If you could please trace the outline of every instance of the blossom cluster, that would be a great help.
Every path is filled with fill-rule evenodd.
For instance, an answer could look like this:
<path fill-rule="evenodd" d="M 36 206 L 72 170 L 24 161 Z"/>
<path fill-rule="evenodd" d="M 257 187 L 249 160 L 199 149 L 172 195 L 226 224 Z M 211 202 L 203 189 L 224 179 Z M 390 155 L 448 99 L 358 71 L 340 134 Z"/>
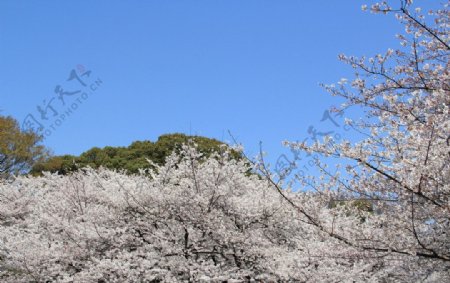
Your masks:
<path fill-rule="evenodd" d="M 363 211 L 351 206 L 330 207 L 328 196 L 304 192 L 282 192 L 312 214 L 310 219 L 291 206 L 275 187 L 259 175 L 249 172 L 248 162 L 232 159 L 227 151 L 205 158 L 191 146 L 185 146 L 182 152 L 170 156 L 164 166 L 157 166 L 151 174 L 129 175 L 104 169 L 96 170 L 87 168 L 68 176 L 48 174 L 42 177 L 20 177 L 12 182 L 0 184 L 0 281 L 5 282 L 224 282 L 241 282 L 312 281 L 316 282 L 377 281 L 393 276 L 412 278 L 429 275 L 439 278 L 445 275 L 442 267 L 432 261 L 407 254 L 384 253 L 382 257 L 373 252 L 348 245 L 338 238 L 330 237 L 330 233 L 349 233 L 345 227 L 357 226 L 362 236 L 383 238 L 383 230 L 379 226 L 384 216 Z M 321 219 L 321 230 L 313 222 L 312 218 Z"/>

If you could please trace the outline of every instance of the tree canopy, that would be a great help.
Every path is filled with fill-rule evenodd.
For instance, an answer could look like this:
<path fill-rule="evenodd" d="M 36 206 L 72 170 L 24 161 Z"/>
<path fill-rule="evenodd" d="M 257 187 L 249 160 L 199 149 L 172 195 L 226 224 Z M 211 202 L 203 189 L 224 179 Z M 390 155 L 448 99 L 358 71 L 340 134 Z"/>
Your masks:
<path fill-rule="evenodd" d="M 54 173 L 65 174 L 88 166 L 94 168 L 104 167 L 109 169 L 124 170 L 128 173 L 138 173 L 140 169 L 150 169 L 151 165 L 148 160 L 156 164 L 160 165 L 164 164 L 166 158 L 174 151 L 179 151 L 183 144 L 191 142 L 197 145 L 199 152 L 207 156 L 214 152 L 221 151 L 226 144 L 217 140 L 199 136 L 190 136 L 180 133 L 161 135 L 155 143 L 147 140 L 143 141 L 136 141 L 127 147 L 117 147 L 107 146 L 103 148 L 94 147 L 90 149 L 78 156 L 67 155 L 50 157 L 46 160 L 35 165 L 32 169 L 30 173 L 34 175 L 39 175 L 46 171 Z M 233 156 L 238 159 L 241 155 L 236 151 L 233 151 Z"/>
<path fill-rule="evenodd" d="M 6 178 L 12 175 L 25 172 L 34 164 L 42 159 L 47 154 L 44 146 L 39 144 L 42 140 L 43 137 L 34 132 L 21 130 L 18 122 L 12 117 L 0 116 L 0 178 Z"/>

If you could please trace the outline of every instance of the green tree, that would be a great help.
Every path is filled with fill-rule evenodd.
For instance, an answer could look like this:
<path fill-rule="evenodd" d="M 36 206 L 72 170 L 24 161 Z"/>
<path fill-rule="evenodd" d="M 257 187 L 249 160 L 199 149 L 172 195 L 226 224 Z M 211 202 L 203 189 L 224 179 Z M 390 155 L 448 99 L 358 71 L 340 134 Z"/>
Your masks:
<path fill-rule="evenodd" d="M 34 132 L 21 130 L 18 121 L 11 117 L 0 116 L 0 178 L 7 178 L 13 175 L 26 172 L 28 170 L 37 162 L 41 161 L 47 153 L 43 145 L 38 144 L 42 141 L 42 136 Z"/>
<path fill-rule="evenodd" d="M 32 168 L 30 172 L 33 175 L 41 175 L 42 172 L 58 172 L 63 175 L 65 175 L 77 169 L 76 161 L 77 157 L 70 155 L 64 155 L 62 156 L 56 156 L 49 158 L 42 162 L 35 164 Z"/>
<path fill-rule="evenodd" d="M 225 144 L 217 140 L 199 136 L 189 136 L 178 133 L 161 135 L 155 143 L 147 140 L 143 141 L 136 141 L 127 147 L 113 147 L 109 146 L 102 148 L 95 147 L 83 153 L 79 156 L 73 156 L 69 155 L 52 157 L 43 162 L 36 164 L 30 172 L 34 175 L 39 175 L 46 171 L 54 173 L 65 174 L 87 166 L 94 168 L 102 166 L 110 169 L 123 170 L 131 174 L 139 172 L 139 169 L 149 169 L 151 166 L 147 159 L 155 163 L 160 165 L 164 164 L 166 157 L 170 155 L 173 151 L 180 152 L 182 145 L 191 141 L 195 143 L 199 152 L 203 153 L 206 157 L 210 156 L 213 152 L 218 152 Z M 238 159 L 243 157 L 237 152 L 232 152 L 233 158 Z"/>

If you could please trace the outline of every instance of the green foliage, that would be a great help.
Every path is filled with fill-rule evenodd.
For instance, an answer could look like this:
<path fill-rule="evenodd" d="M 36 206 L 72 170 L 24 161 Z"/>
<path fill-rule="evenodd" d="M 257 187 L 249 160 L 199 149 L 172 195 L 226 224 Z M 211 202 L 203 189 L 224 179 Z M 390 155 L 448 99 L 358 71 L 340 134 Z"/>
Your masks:
<path fill-rule="evenodd" d="M 34 165 L 31 170 L 30 173 L 34 175 L 40 175 L 41 172 L 58 172 L 61 174 L 65 175 L 71 172 L 76 170 L 77 168 L 75 161 L 77 157 L 69 155 L 65 155 L 63 156 L 55 156 Z"/>
<path fill-rule="evenodd" d="M 29 169 L 37 162 L 43 159 L 47 153 L 44 147 L 38 143 L 43 139 L 40 135 L 31 131 L 24 131 L 20 129 L 19 124 L 14 118 L 10 117 L 0 116 L 0 178 L 6 178 L 12 175 L 26 172 Z"/>
<path fill-rule="evenodd" d="M 65 156 L 56 156 L 49 158 L 45 161 L 35 165 L 32 169 L 30 173 L 34 175 L 40 175 L 46 171 L 54 173 L 65 174 L 87 166 L 94 168 L 102 166 L 111 169 L 124 170 L 128 173 L 138 173 L 139 169 L 147 169 L 151 167 L 147 159 L 159 165 L 164 164 L 166 157 L 170 155 L 173 151 L 179 152 L 181 146 L 191 140 L 197 144 L 199 152 L 203 153 L 206 157 L 210 155 L 214 152 L 218 152 L 224 144 L 218 140 L 197 136 L 188 136 L 178 133 L 173 134 L 168 134 L 160 136 L 156 142 L 146 141 L 136 141 L 127 147 L 113 147 L 109 146 L 102 148 L 95 147 L 83 153 L 79 156 L 63 155 Z M 233 151 L 232 154 L 235 159 L 243 158 L 240 153 Z"/>

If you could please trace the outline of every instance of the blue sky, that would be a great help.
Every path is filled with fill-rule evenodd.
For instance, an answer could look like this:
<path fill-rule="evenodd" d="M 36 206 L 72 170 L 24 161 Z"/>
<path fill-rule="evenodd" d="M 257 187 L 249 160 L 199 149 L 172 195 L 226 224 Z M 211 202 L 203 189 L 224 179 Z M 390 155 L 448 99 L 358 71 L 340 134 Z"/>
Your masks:
<path fill-rule="evenodd" d="M 308 129 L 311 125 L 320 132 L 335 130 L 331 121 L 320 122 L 325 109 L 339 103 L 318 86 L 320 82 L 333 83 L 344 77 L 351 77 L 353 70 L 336 60 L 339 53 L 351 55 L 372 55 L 398 45 L 394 35 L 402 31 L 402 26 L 391 17 L 361 12 L 361 1 L 239 1 L 235 0 L 203 1 L 36 1 L 4 0 L 0 2 L 0 107 L 3 115 L 11 115 L 21 122 L 30 114 L 49 131 L 44 143 L 57 154 L 78 154 L 94 146 L 125 146 L 136 140 L 154 140 L 162 134 L 177 132 L 200 135 L 230 141 L 228 130 L 243 144 L 251 155 L 257 152 L 260 140 L 273 159 L 283 151 L 281 140 L 302 140 L 309 137 Z M 67 80 L 72 69 L 79 75 L 90 70 L 90 76 L 79 77 L 87 87 L 74 80 Z M 55 125 L 56 119 L 75 103 L 77 107 L 69 116 Z M 54 91 L 58 84 L 65 92 L 81 90 L 72 94 L 63 94 L 65 106 Z M 47 120 L 43 120 L 37 109 L 46 105 L 54 108 L 47 108 Z M 90 86 L 98 79 L 102 81 L 94 91 Z"/>

